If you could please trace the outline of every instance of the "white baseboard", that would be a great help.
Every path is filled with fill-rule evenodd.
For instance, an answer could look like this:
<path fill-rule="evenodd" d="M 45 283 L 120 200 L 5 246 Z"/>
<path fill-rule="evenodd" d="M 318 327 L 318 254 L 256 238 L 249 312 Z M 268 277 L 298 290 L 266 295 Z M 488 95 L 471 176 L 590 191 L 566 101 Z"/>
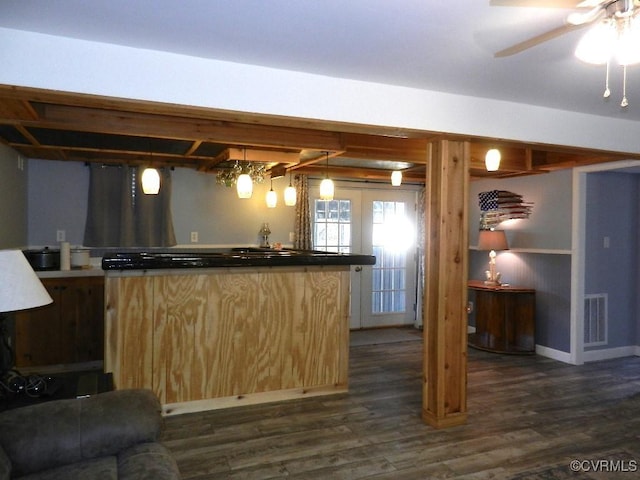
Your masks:
<path fill-rule="evenodd" d="M 571 357 L 570 353 L 562 351 L 539 345 L 536 345 L 535 350 L 537 355 L 549 358 L 566 363 L 571 363 Z"/>
<path fill-rule="evenodd" d="M 611 359 L 632 356 L 640 356 L 640 346 L 624 346 L 626 347 L 621 347 L 593 350 L 586 350 L 583 355 L 584 362 L 591 362 Z"/>

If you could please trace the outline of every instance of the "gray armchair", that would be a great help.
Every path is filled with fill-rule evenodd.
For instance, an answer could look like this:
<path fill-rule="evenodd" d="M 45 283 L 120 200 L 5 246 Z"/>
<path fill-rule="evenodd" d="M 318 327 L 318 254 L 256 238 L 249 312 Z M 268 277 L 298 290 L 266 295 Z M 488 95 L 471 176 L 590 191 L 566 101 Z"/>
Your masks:
<path fill-rule="evenodd" d="M 154 394 L 147 390 L 119 390 L 81 399 L 57 400 L 10 410 L 0 413 L 0 479 L 24 478 L 29 480 L 72 479 L 179 479 L 180 475 L 175 462 L 167 449 L 158 442 L 162 424 L 160 404 Z"/>

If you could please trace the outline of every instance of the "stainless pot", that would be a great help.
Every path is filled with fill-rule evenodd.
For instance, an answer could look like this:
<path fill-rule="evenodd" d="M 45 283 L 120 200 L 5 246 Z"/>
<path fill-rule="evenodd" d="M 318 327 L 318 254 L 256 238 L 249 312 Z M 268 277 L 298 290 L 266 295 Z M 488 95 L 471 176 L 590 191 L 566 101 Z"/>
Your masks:
<path fill-rule="evenodd" d="M 38 271 L 47 270 L 56 270 L 60 268 L 60 251 L 44 247 L 46 248 L 35 250 L 24 250 L 23 253 L 34 270 Z"/>

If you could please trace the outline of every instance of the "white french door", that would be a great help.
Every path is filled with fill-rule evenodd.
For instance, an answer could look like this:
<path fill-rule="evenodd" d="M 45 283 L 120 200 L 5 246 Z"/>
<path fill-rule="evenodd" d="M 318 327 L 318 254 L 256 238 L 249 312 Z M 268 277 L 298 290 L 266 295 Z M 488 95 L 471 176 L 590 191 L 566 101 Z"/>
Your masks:
<path fill-rule="evenodd" d="M 360 328 L 413 324 L 415 320 L 416 287 L 416 193 L 412 191 L 392 190 L 368 190 L 363 192 L 362 201 L 362 248 L 376 256 L 376 265 L 362 270 L 361 324 Z"/>
<path fill-rule="evenodd" d="M 317 188 L 311 188 L 312 231 L 314 248 L 321 250 L 349 253 L 362 253 L 376 256 L 376 265 L 352 267 L 351 284 L 351 315 L 350 328 L 355 329 L 397 325 L 409 325 L 414 323 L 416 296 L 416 263 L 415 259 L 416 233 L 416 192 L 408 190 L 337 188 L 334 200 L 328 201 L 320 200 Z"/>

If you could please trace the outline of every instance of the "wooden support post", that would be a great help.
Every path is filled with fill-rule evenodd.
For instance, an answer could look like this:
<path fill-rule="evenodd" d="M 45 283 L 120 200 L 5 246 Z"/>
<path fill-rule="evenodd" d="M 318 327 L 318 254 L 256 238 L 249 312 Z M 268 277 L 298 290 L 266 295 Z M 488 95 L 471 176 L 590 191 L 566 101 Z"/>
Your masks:
<path fill-rule="evenodd" d="M 424 308 L 423 391 L 423 407 L 422 416 L 425 423 L 437 428 L 459 425 L 466 422 L 467 329 L 468 225 L 468 170 L 470 158 L 469 142 L 438 140 L 429 144 L 428 151 L 426 210 L 426 251 Z"/>

